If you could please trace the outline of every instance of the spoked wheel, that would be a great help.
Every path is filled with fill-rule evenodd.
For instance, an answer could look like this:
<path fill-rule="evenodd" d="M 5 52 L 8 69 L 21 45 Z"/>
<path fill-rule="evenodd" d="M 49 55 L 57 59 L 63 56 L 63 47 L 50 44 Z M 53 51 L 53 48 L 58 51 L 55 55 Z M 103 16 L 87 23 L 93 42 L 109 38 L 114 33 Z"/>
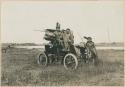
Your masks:
<path fill-rule="evenodd" d="M 93 58 L 89 58 L 87 61 L 88 64 L 94 64 L 95 63 L 95 59 Z"/>
<path fill-rule="evenodd" d="M 86 52 L 86 63 L 90 64 L 94 64 L 97 63 L 97 59 L 95 54 L 93 52 L 92 54 L 92 50 L 91 52 L 87 47 Z"/>
<path fill-rule="evenodd" d="M 77 69 L 78 63 L 78 61 L 75 55 L 71 53 L 67 54 L 64 58 L 64 67 L 68 70 L 73 70 Z"/>
<path fill-rule="evenodd" d="M 48 59 L 45 53 L 44 52 L 40 54 L 37 61 L 38 64 L 43 66 L 47 66 L 48 60 Z"/>

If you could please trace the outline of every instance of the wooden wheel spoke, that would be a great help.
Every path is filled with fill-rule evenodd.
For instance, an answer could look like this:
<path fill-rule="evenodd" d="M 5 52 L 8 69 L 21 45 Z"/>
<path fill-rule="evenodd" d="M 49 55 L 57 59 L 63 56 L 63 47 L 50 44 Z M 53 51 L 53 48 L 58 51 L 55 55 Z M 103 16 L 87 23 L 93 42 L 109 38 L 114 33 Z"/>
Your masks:
<path fill-rule="evenodd" d="M 76 69 L 78 65 L 78 61 L 75 55 L 70 53 L 71 54 L 67 54 L 64 58 L 64 67 L 68 70 L 72 70 Z"/>

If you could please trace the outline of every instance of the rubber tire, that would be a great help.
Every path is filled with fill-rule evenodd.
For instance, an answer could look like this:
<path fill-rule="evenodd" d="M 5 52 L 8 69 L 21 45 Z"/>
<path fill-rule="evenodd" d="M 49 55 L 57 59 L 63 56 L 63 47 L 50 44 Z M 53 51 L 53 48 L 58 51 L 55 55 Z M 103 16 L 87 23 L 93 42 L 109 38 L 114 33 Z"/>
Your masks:
<path fill-rule="evenodd" d="M 78 60 L 76 56 L 74 54 L 71 53 L 67 54 L 66 54 L 64 58 L 64 66 L 67 71 L 68 69 L 65 63 L 67 56 L 69 56 L 69 55 L 73 57 L 75 60 L 76 65 L 75 66 L 74 70 L 76 70 L 78 66 Z"/>
<path fill-rule="evenodd" d="M 48 62 L 48 59 L 45 53 L 43 53 L 45 52 L 41 53 L 38 55 L 37 64 L 41 65 L 40 61 L 38 60 L 40 60 L 40 56 L 43 55 L 44 55 L 45 59 L 46 57 L 46 61 L 45 65 L 42 66 L 47 66 Z"/>

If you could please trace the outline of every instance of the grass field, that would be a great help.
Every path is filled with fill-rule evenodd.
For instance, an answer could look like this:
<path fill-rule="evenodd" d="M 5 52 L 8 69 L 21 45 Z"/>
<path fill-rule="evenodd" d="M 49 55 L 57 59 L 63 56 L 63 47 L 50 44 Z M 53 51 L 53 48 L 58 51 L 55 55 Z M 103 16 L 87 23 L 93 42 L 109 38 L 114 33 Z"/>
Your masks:
<path fill-rule="evenodd" d="M 40 51 L 36 49 L 30 49 L 12 48 L 7 51 L 7 53 L 2 53 L 2 60 L 1 58 L 2 63 L 2 67 L 1 84 L 5 86 L 9 85 L 12 86 L 18 85 L 23 86 L 51 86 L 77 86 L 75 85 L 84 86 L 123 86 L 124 84 L 124 51 L 116 50 L 98 50 L 98 54 L 100 61 L 99 65 L 98 66 L 86 65 L 88 64 L 79 65 L 78 69 L 74 71 L 68 71 L 60 64 L 50 65 L 47 67 L 42 67 L 36 64 L 36 57 Z"/>

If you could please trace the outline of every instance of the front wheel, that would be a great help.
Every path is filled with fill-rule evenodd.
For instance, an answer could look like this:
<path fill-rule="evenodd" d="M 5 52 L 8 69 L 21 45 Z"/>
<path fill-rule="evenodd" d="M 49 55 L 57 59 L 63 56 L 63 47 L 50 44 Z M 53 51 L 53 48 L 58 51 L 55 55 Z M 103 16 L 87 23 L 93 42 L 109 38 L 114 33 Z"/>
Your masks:
<path fill-rule="evenodd" d="M 43 66 L 47 66 L 48 60 L 48 59 L 45 53 L 40 53 L 42 54 L 39 54 L 37 61 L 38 64 Z"/>
<path fill-rule="evenodd" d="M 66 55 L 64 58 L 64 67 L 68 70 L 73 70 L 77 69 L 78 63 L 78 61 L 75 55 L 71 53 L 67 54 Z"/>

